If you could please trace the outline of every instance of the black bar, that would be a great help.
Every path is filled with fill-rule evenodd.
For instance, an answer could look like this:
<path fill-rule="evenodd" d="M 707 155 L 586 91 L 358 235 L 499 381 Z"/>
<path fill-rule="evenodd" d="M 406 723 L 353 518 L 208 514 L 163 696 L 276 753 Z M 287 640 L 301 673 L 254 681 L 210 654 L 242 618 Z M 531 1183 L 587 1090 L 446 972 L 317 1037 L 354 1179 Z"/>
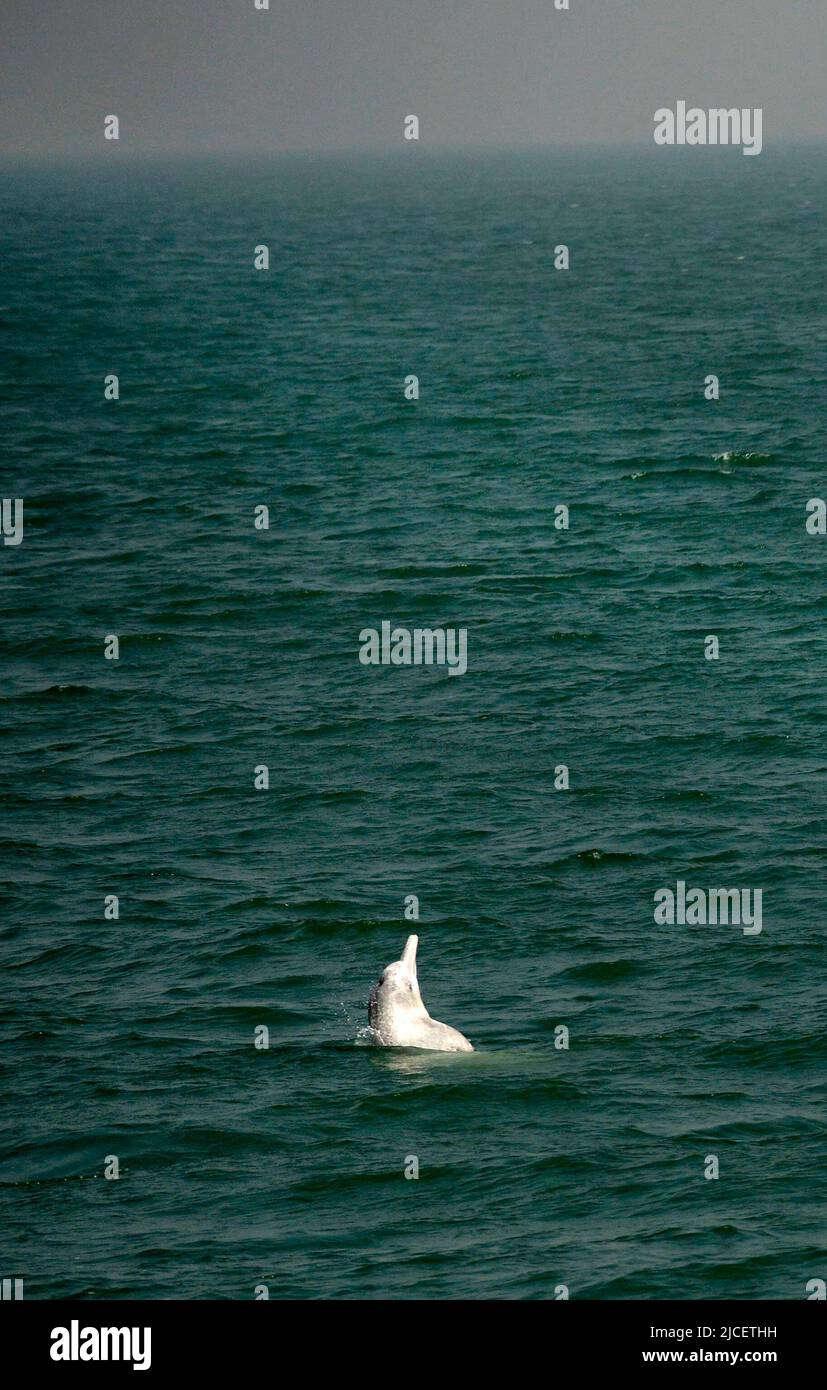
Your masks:
<path fill-rule="evenodd" d="M 80 1350 L 100 1351 L 100 1329 L 139 1329 L 137 1342 L 116 1338 L 118 1353 L 148 1363 L 142 1374 L 202 1373 L 206 1376 L 270 1373 L 280 1381 L 308 1376 L 316 1368 L 383 1381 L 441 1373 L 467 1377 L 478 1365 L 494 1374 L 495 1360 L 505 1353 L 511 1376 L 530 1358 L 538 1358 L 538 1373 L 553 1380 L 560 1370 L 660 1373 L 663 1368 L 702 1369 L 709 1365 L 777 1371 L 787 1376 L 817 1364 L 824 1338 L 824 1303 L 782 1301 L 630 1302 L 555 1301 L 461 1302 L 354 1301 L 250 1302 L 116 1301 L 51 1302 L 22 1300 L 4 1305 L 0 1322 L 5 1360 L 35 1374 L 134 1371 L 132 1359 L 80 1360 Z M 52 1347 L 79 1359 L 52 1360 Z"/>

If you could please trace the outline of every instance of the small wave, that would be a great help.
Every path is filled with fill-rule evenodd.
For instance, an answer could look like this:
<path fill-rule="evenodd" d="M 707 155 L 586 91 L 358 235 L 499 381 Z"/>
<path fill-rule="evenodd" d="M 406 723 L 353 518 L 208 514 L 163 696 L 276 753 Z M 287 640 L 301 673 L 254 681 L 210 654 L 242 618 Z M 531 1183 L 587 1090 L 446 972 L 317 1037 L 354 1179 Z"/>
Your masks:
<path fill-rule="evenodd" d="M 732 450 L 713 455 L 713 461 L 717 462 L 740 463 L 749 463 L 756 465 L 775 462 L 775 455 L 751 451 L 742 451 Z"/>
<path fill-rule="evenodd" d="M 562 972 L 557 978 L 590 983 L 607 983 L 636 976 L 644 972 L 645 968 L 642 962 L 626 959 L 617 959 L 594 962 L 572 967 Z"/>
<path fill-rule="evenodd" d="M 24 692 L 14 698 L 33 702 L 80 698 L 96 693 L 95 688 L 86 684 L 58 683 L 33 691 Z M 111 692 L 106 691 L 107 698 Z"/>
<path fill-rule="evenodd" d="M 577 852 L 574 857 L 578 862 L 589 868 L 600 864 L 606 865 L 618 863 L 629 863 L 647 860 L 649 856 L 643 853 L 616 851 L 605 851 L 598 848 L 591 848 Z M 561 859 L 560 864 L 566 861 Z"/>

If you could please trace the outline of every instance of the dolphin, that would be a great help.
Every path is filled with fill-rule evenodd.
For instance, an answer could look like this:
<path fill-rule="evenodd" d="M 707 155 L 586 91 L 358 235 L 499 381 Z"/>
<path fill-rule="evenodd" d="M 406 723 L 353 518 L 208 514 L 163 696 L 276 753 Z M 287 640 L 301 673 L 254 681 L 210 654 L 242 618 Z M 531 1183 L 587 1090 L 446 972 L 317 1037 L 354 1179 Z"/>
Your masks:
<path fill-rule="evenodd" d="M 416 965 L 417 935 L 409 935 L 401 958 L 385 967 L 378 982 L 371 991 L 368 1009 L 368 1019 L 376 1041 L 382 1046 L 417 1048 L 440 1051 L 469 1052 L 474 1050 L 473 1046 L 459 1031 L 430 1017 L 420 995 Z"/>

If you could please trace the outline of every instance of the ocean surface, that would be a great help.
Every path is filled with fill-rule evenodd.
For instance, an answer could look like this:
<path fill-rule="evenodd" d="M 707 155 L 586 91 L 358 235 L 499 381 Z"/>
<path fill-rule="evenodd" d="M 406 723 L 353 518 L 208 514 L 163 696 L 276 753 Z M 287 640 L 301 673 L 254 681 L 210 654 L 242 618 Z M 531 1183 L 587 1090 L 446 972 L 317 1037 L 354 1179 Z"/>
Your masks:
<path fill-rule="evenodd" d="M 26 1298 L 255 1298 L 436 1299 L 625 1299 L 807 1298 L 807 1281 L 825 1277 L 825 869 L 827 865 L 827 538 L 806 532 L 806 501 L 827 493 L 827 170 L 823 151 L 767 144 L 759 159 L 714 149 L 611 153 L 311 158 L 229 163 L 135 163 L 123 144 L 98 165 L 6 169 L 0 193 L 3 495 L 25 499 L 23 545 L 2 547 L 2 1118 L 0 1122 L 0 1274 L 24 1278 Z M 397 1052 L 364 1045 L 368 991 L 416 929 L 420 982 L 429 1011 L 473 1039 L 473 1055 Z M 382 624 L 468 628 L 468 672 L 359 664 L 359 632 Z M 655 924 L 653 894 L 676 884 L 763 890 L 763 928 Z M 106 374 L 119 374 L 120 400 L 104 400 Z M 720 376 L 720 401 L 704 399 L 707 375 Z M 570 270 L 553 268 L 558 244 L 570 246 Z M 120 636 L 119 660 L 104 659 L 106 635 Z M 404 399 L 407 375 L 420 377 L 420 400 Z M 259 244 L 270 249 L 269 272 L 252 267 Z M 409 894 L 420 899 L 416 926 L 403 916 Z M 104 919 L 106 895 L 119 896 L 119 919 Z"/>

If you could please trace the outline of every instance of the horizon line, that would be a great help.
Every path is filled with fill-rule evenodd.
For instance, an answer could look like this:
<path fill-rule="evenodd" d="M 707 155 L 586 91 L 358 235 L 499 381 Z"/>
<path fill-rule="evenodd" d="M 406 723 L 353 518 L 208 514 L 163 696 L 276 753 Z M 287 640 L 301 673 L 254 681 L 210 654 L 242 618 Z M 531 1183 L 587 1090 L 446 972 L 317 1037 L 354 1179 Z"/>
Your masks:
<path fill-rule="evenodd" d="M 630 139 L 592 139 L 495 145 L 477 145 L 413 142 L 365 146 L 286 147 L 278 148 L 255 146 L 233 148 L 228 150 L 206 149 L 140 149 L 129 154 L 129 162 L 152 161 L 180 162 L 217 160 L 387 157 L 392 156 L 420 158 L 430 154 L 478 157 L 487 155 L 508 154 L 601 152 L 662 154 L 649 134 L 645 137 Z M 0 150 L 0 164 L 37 165 L 50 164 L 103 163 L 116 157 L 110 145 L 110 149 L 43 151 L 22 151 Z M 791 135 L 776 137 L 763 151 L 792 146 L 824 146 L 827 142 L 827 133 L 816 135 Z M 696 147 L 686 146 L 684 157 L 696 157 Z M 128 166 L 123 159 L 117 166 L 122 169 Z M 705 150 L 726 147 L 700 146 Z"/>

